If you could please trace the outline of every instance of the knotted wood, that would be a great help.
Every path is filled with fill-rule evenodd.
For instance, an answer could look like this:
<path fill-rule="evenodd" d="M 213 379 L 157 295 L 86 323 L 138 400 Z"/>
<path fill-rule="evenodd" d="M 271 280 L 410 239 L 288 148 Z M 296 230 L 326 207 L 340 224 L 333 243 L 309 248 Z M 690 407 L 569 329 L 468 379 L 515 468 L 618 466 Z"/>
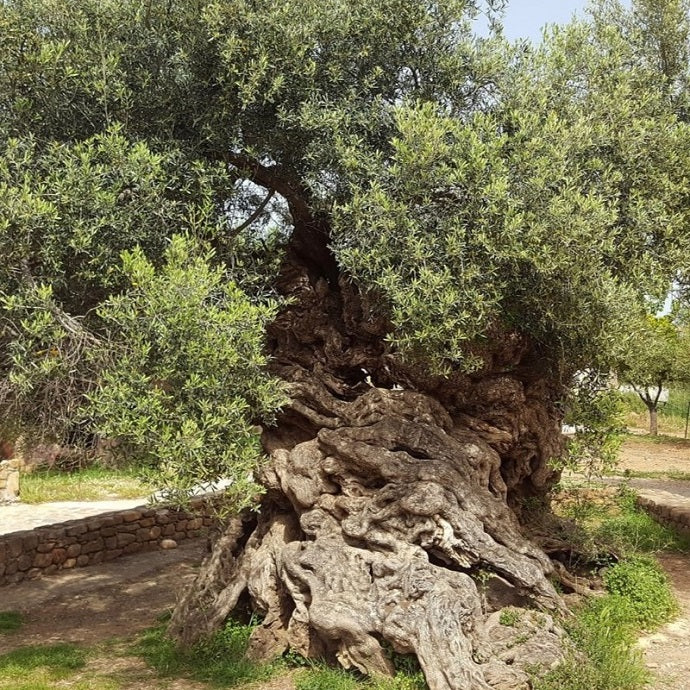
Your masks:
<path fill-rule="evenodd" d="M 555 478 L 546 461 L 559 451 L 559 423 L 544 379 L 523 376 L 516 364 L 506 373 L 507 355 L 499 355 L 500 372 L 488 370 L 478 376 L 420 382 L 411 368 L 398 365 L 382 343 L 381 330 L 387 328 L 346 283 L 338 292 L 298 271 L 291 277 L 295 303 L 277 320 L 270 333 L 275 370 L 290 383 L 291 403 L 276 428 L 264 431 L 263 442 L 269 457 L 259 477 L 266 490 L 258 512 L 232 520 L 174 613 L 169 630 L 183 644 L 190 645 L 217 629 L 236 608 L 247 604 L 264 618 L 251 639 L 250 654 L 266 659 L 291 649 L 305 656 L 331 659 L 369 675 L 393 673 L 388 651 L 416 654 L 431 690 L 485 690 L 491 687 L 527 687 L 527 677 L 520 666 L 534 657 L 505 651 L 528 643 L 553 664 L 560 658 L 560 635 L 549 614 L 564 608 L 550 580 L 555 574 L 551 560 L 524 536 L 516 514 L 526 497 L 544 494 Z M 508 646 L 504 635 L 498 646 L 493 613 L 510 603 L 542 612 L 543 622 Z M 525 348 L 506 347 L 519 365 Z"/>

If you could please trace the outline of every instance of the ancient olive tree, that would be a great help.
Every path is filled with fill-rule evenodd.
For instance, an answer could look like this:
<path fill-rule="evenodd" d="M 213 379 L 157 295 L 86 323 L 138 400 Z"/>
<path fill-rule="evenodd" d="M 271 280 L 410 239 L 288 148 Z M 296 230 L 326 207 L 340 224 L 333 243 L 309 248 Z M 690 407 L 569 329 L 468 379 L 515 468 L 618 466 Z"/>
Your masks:
<path fill-rule="evenodd" d="M 171 492 L 219 475 L 231 477 L 237 502 L 259 501 L 229 522 L 195 583 L 176 609 L 169 629 L 183 643 L 191 643 L 219 626 L 238 607 L 250 607 L 264 617 L 252 640 L 252 654 L 270 656 L 291 648 L 306 656 L 334 658 L 367 674 L 391 671 L 386 647 L 417 655 L 432 690 L 478 689 L 527 679 L 488 616 L 508 600 L 556 612 L 563 608 L 552 579 L 571 580 L 527 534 L 525 506 L 545 495 L 558 477 L 549 461 L 561 453 L 562 396 L 575 370 L 607 364 L 636 304 L 665 291 L 687 248 L 688 132 L 650 66 L 619 26 L 596 19 L 555 31 L 540 49 L 510 48 L 496 38 L 476 39 L 470 29 L 478 9 L 472 2 L 200 0 L 196 2 L 25 0 L 0 5 L 0 241 L 6 260 L 0 268 L 2 299 L 2 402 L 15 429 L 40 426 L 61 433 L 76 421 L 99 430 L 160 475 Z M 559 641 L 544 616 L 543 643 Z M 477 586 L 478 575 L 494 577 L 490 590 Z"/>

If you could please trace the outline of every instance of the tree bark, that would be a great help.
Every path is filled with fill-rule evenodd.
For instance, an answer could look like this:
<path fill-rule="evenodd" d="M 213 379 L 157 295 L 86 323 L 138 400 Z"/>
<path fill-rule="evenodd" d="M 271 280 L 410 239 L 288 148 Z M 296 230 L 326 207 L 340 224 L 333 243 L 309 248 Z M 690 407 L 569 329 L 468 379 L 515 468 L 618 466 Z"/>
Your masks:
<path fill-rule="evenodd" d="M 656 405 L 648 405 L 649 414 L 650 420 L 650 436 L 658 436 L 658 410 Z"/>
<path fill-rule="evenodd" d="M 431 690 L 485 690 L 491 687 L 528 687 L 524 663 L 556 664 L 560 659 L 560 633 L 549 613 L 565 610 L 550 580 L 559 577 L 547 556 L 524 536 L 517 515 L 534 496 L 543 496 L 558 478 L 547 462 L 561 450 L 560 418 L 548 380 L 525 363 L 527 350 L 518 338 L 507 338 L 496 350 L 491 371 L 444 381 L 400 364 L 384 343 L 388 325 L 345 278 L 336 287 L 295 261 L 283 271 L 283 288 L 294 300 L 268 331 L 275 372 L 290 382 L 292 401 L 276 428 L 264 430 L 263 443 L 269 458 L 259 477 L 266 490 L 258 512 L 232 519 L 171 618 L 170 633 L 186 646 L 214 632 L 234 610 L 249 603 L 264 619 L 251 638 L 250 654 L 264 659 L 292 649 L 305 656 L 331 659 L 367 674 L 389 674 L 393 671 L 387 650 L 416 654 Z M 532 627 L 509 638 L 494 613 L 509 603 L 533 608 L 523 620 Z"/>

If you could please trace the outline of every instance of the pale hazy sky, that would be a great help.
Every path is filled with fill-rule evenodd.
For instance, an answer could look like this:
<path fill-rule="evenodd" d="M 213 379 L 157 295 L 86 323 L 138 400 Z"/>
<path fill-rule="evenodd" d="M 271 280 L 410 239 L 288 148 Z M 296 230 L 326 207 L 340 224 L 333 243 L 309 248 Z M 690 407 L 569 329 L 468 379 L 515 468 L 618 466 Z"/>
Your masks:
<path fill-rule="evenodd" d="M 539 40 L 541 27 L 548 23 L 567 23 L 576 11 L 579 15 L 583 15 L 583 10 L 587 3 L 587 0 L 509 0 L 505 15 L 504 24 L 504 30 L 506 37 L 510 39 L 527 38 L 534 40 Z"/>
<path fill-rule="evenodd" d="M 541 37 L 541 27 L 548 23 L 567 23 L 576 11 L 579 16 L 584 16 L 584 9 L 588 3 L 587 0 L 508 0 L 508 5 L 505 13 L 504 30 L 506 37 L 512 40 L 519 38 L 527 38 L 538 41 Z M 624 4 L 629 5 L 629 0 L 625 0 Z"/>

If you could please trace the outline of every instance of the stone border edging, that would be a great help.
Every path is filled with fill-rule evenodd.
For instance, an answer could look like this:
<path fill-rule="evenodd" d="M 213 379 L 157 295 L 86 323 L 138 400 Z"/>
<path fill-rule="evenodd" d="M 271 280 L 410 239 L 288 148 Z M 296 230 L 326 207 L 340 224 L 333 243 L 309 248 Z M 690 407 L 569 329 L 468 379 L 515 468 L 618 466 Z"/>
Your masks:
<path fill-rule="evenodd" d="M 208 511 L 206 499 L 193 499 L 189 511 L 170 508 L 152 508 L 144 506 L 122 511 L 115 511 L 18 532 L 0 535 L 0 586 L 18 583 L 24 580 L 52 574 L 60 570 L 90 565 L 113 560 L 125 555 L 159 549 L 162 539 L 184 540 L 202 536 L 205 529 L 213 525 L 215 521 Z"/>
<path fill-rule="evenodd" d="M 651 515 L 657 521 L 673 528 L 684 536 L 690 537 L 690 499 L 664 491 L 650 491 L 639 492 L 637 499 L 637 504 Z"/>

